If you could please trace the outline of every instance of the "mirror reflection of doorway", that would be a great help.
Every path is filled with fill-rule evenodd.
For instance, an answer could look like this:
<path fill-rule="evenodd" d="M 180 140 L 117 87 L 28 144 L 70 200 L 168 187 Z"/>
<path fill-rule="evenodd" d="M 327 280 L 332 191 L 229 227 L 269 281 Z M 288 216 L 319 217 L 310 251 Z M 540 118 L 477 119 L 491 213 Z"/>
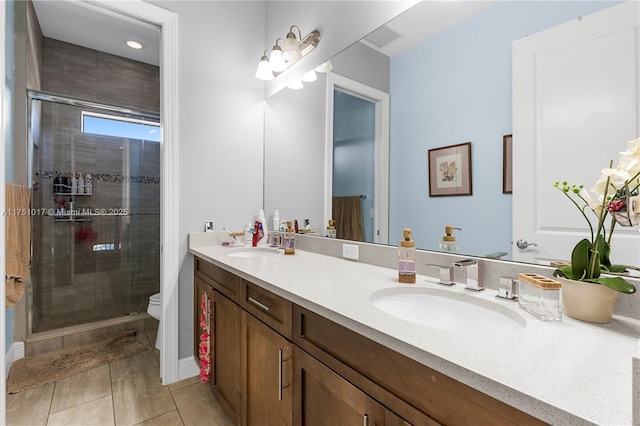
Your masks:
<path fill-rule="evenodd" d="M 349 94 L 334 88 L 333 147 L 333 215 L 337 222 L 338 235 L 343 238 L 369 242 L 374 242 L 374 228 L 375 172 L 374 168 L 375 154 L 375 103 Z"/>

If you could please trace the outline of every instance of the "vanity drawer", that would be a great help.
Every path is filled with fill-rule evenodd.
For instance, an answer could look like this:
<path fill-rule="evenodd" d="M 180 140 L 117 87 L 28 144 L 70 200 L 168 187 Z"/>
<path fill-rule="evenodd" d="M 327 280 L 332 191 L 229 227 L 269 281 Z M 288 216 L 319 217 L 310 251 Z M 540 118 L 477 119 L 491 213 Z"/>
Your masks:
<path fill-rule="evenodd" d="M 238 303 L 241 301 L 241 293 L 242 285 L 241 278 L 223 269 L 201 259 L 195 256 L 194 263 L 194 275 L 207 283 L 224 295 Z"/>
<path fill-rule="evenodd" d="M 466 424 L 517 425 L 545 425 L 542 421 L 432 369 L 317 314 L 295 305 L 294 310 L 294 343 L 385 406 L 397 413 L 412 424 Z"/>
<path fill-rule="evenodd" d="M 292 335 L 292 303 L 289 301 L 273 293 L 242 279 L 243 287 L 243 296 L 242 307 L 257 318 L 291 341 Z"/>

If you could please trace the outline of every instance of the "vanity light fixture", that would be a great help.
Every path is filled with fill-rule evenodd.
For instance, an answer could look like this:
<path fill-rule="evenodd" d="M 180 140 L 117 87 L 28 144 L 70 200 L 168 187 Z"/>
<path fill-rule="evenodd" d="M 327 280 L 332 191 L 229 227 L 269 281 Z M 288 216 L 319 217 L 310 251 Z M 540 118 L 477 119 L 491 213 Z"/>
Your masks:
<path fill-rule="evenodd" d="M 331 60 L 329 60 L 315 68 L 315 71 L 321 73 L 327 73 L 331 71 L 333 69 L 332 66 Z"/>
<path fill-rule="evenodd" d="M 284 40 L 279 37 L 272 49 L 268 59 L 268 63 L 272 76 L 269 76 L 265 68 L 264 59 L 266 56 L 266 51 L 261 59 L 255 74 L 256 78 L 263 80 L 269 80 L 283 72 L 314 49 L 316 48 L 320 40 L 320 34 L 318 30 L 314 30 L 306 36 L 302 37 L 299 27 L 292 25 Z M 297 29 L 299 39 L 294 32 L 294 28 Z M 283 41 L 282 48 L 277 42 Z"/>

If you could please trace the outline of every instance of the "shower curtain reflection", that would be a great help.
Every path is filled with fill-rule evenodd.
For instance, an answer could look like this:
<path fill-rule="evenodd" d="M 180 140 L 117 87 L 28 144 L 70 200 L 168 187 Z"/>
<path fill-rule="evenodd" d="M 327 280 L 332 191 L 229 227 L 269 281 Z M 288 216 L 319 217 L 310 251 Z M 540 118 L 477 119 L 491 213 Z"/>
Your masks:
<path fill-rule="evenodd" d="M 38 214 L 32 217 L 33 251 L 31 301 L 31 329 L 34 333 L 146 311 L 149 295 L 159 292 L 160 258 L 160 143 L 141 139 L 82 133 L 82 111 L 103 112 L 114 116 L 114 112 L 35 99 L 30 101 L 31 109 L 30 137 L 32 144 L 32 178 L 34 186 L 32 205 Z"/>

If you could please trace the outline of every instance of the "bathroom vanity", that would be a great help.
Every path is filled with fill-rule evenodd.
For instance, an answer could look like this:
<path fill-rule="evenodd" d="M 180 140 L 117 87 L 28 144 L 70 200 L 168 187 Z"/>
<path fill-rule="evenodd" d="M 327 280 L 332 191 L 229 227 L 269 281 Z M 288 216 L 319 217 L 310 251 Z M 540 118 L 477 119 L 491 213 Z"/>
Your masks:
<path fill-rule="evenodd" d="M 444 289 L 420 274 L 415 285 L 399 284 L 395 270 L 299 250 L 294 257 L 276 253 L 229 256 L 237 249 L 211 245 L 189 244 L 194 257 L 195 353 L 201 332 L 199 324 L 201 294 L 207 293 L 211 301 L 211 347 L 212 363 L 210 383 L 213 392 L 237 425 L 282 424 L 434 425 L 439 424 L 631 424 L 631 358 L 636 354 L 640 325 L 635 321 L 617 317 L 610 326 L 595 326 L 566 318 L 559 322 L 543 322 L 517 308 L 517 303 L 496 300 L 492 289 L 477 293 L 466 291 L 459 285 Z M 441 330 L 400 319 L 376 307 L 373 302 L 382 295 L 425 294 L 478 304 L 516 321 L 522 326 L 516 331 L 500 332 L 490 329 L 470 332 Z"/>

